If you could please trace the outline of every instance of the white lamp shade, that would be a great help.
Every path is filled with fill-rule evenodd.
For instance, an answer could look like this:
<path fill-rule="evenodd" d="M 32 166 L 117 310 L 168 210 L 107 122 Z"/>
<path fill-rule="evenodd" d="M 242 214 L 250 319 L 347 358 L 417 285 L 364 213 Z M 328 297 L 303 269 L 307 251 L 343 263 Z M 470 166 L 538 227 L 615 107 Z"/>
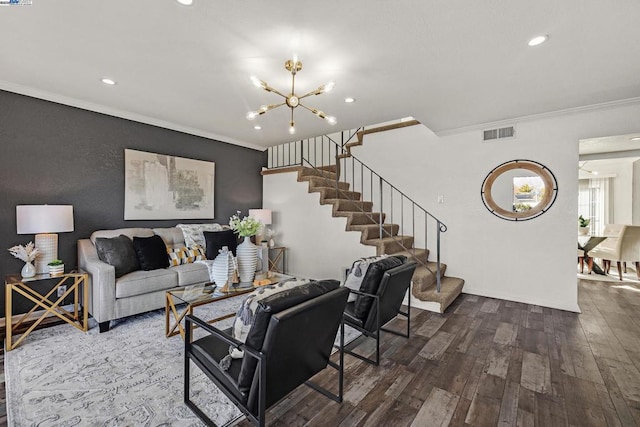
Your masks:
<path fill-rule="evenodd" d="M 268 209 L 249 209 L 249 216 L 259 221 L 264 225 L 268 225 L 272 224 L 272 211 Z"/>
<path fill-rule="evenodd" d="M 16 210 L 17 234 L 28 234 L 51 233 L 70 232 L 74 230 L 73 213 L 73 205 L 18 205 Z"/>

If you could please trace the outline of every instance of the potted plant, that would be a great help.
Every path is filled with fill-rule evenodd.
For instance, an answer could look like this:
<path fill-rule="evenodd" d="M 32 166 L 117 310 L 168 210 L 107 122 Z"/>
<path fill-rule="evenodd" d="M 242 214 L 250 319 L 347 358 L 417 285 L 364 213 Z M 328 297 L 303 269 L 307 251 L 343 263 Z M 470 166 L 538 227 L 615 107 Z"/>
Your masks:
<path fill-rule="evenodd" d="M 579 234 L 582 235 L 587 235 L 589 231 L 589 229 L 590 219 L 585 219 L 581 214 L 578 219 L 579 230 Z"/>
<path fill-rule="evenodd" d="M 62 260 L 56 259 L 48 263 L 49 274 L 52 275 L 59 275 L 64 273 L 64 264 Z"/>

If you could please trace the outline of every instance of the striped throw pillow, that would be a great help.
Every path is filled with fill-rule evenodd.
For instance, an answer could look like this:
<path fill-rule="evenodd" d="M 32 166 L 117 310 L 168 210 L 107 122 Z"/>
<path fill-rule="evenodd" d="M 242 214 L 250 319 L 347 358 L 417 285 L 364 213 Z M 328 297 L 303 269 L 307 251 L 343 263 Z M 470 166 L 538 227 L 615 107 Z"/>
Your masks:
<path fill-rule="evenodd" d="M 193 246 L 174 248 L 168 248 L 167 250 L 169 258 L 170 266 L 176 266 L 184 264 L 192 263 L 196 261 L 205 260 L 204 250 L 198 244 Z"/>

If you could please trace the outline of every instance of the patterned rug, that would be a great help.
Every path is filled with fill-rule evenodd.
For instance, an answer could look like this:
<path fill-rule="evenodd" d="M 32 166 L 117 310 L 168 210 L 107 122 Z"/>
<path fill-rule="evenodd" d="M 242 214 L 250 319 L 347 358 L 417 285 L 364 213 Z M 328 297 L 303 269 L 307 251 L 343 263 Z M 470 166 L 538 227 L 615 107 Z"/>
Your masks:
<path fill-rule="evenodd" d="M 164 335 L 164 309 L 113 322 L 111 331 L 101 334 L 95 326 L 85 334 L 66 324 L 34 331 L 16 349 L 5 353 L 5 368 L 7 400 L 7 412 L 10 426 L 185 426 L 193 427 L 204 425 L 183 403 L 183 384 L 184 342 L 178 335 L 168 339 Z M 208 414 L 217 425 L 230 424 L 244 416 L 193 364 L 191 399 Z M 244 298 L 232 298 L 215 304 L 196 307 L 194 314 L 205 319 L 214 317 L 213 308 L 218 313 L 235 312 Z M 215 324 L 219 328 L 230 327 L 233 318 Z M 352 330 L 346 335 L 352 340 L 359 334 Z"/>

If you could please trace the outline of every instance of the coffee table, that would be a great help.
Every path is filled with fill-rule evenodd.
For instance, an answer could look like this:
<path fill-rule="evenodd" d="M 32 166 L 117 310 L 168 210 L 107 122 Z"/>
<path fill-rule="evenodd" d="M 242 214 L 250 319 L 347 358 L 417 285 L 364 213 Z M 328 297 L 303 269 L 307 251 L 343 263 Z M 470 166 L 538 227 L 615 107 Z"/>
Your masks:
<path fill-rule="evenodd" d="M 192 315 L 195 307 L 213 303 L 242 295 L 247 294 L 259 287 L 251 283 L 242 283 L 221 287 L 211 283 L 188 286 L 182 288 L 170 290 L 166 292 L 165 311 L 165 333 L 166 337 L 170 337 L 180 334 L 184 340 L 185 336 L 185 330 L 182 324 L 184 317 L 188 314 Z M 271 273 L 269 279 L 269 284 L 275 284 L 292 276 Z M 207 323 L 215 323 L 234 316 L 237 313 L 227 313 L 207 321 Z M 184 304 L 184 307 L 177 307 Z"/>

